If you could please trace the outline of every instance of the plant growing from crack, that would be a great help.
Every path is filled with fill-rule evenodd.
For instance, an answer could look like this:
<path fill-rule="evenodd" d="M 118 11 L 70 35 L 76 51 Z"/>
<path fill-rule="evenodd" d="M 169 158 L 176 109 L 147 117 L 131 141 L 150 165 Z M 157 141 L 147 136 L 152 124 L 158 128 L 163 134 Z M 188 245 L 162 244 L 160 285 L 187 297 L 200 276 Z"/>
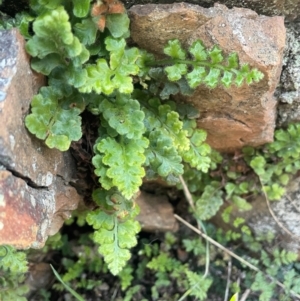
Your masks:
<path fill-rule="evenodd" d="M 195 216 L 197 220 L 207 220 L 217 212 L 225 199 L 232 204 L 223 213 L 224 220 L 229 221 L 232 205 L 247 211 L 251 206 L 245 198 L 246 194 L 257 192 L 258 188 L 251 182 L 246 182 L 238 172 L 233 172 L 225 164 L 226 184 L 222 187 L 220 179 L 211 177 L 206 171 L 216 168 L 222 159 L 205 144 L 206 132 L 196 128 L 197 111 L 189 105 L 179 105 L 169 100 L 170 95 L 178 93 L 191 94 L 196 87 L 202 84 L 212 89 L 221 84 L 226 88 L 234 85 L 251 84 L 260 80 L 263 76 L 257 69 L 251 69 L 246 63 L 240 67 L 237 54 L 233 53 L 225 57 L 217 45 L 208 50 L 201 41 L 196 41 L 185 51 L 178 40 L 170 40 L 163 51 L 168 58 L 158 61 L 150 54 L 137 48 L 129 48 L 125 40 L 128 36 L 129 20 L 126 14 L 105 12 L 105 24 L 101 14 L 96 14 L 99 4 L 94 5 L 89 17 L 90 1 L 58 1 L 54 3 L 37 0 L 31 2 L 32 14 L 23 19 L 20 29 L 28 39 L 27 50 L 32 56 L 32 68 L 48 76 L 49 86 L 42 88 L 32 102 L 32 112 L 26 119 L 27 128 L 50 147 L 55 147 L 63 151 L 67 150 L 72 142 L 81 138 L 81 113 L 87 110 L 98 116 L 100 121 L 99 136 L 94 146 L 93 162 L 101 187 L 92 193 L 97 209 L 88 213 L 86 221 L 96 229 L 93 237 L 111 272 L 120 276 L 123 291 L 127 289 L 125 300 L 131 300 L 139 286 L 130 287 L 133 271 L 130 266 L 123 268 L 130 255 L 129 249 L 138 242 L 135 237 L 141 227 L 134 219 L 139 210 L 133 201 L 144 176 L 151 178 L 160 177 L 171 183 L 177 183 L 183 174 L 195 198 Z M 294 173 L 299 170 L 298 149 L 299 125 L 290 125 L 287 131 L 280 130 L 275 133 L 276 141 L 262 150 L 245 149 L 245 159 L 259 176 L 270 199 L 277 199 L 283 194 L 283 187 Z M 182 299 L 189 294 L 204 301 L 213 279 L 204 277 L 179 261 L 171 259 L 167 250 L 149 251 L 153 246 L 145 245 L 141 253 L 148 254 L 147 268 L 153 272 L 157 278 L 151 292 L 153 298 L 158 298 L 160 289 L 172 281 L 187 290 Z M 85 256 L 78 255 L 78 261 L 64 261 L 65 267 L 68 271 L 61 279 L 62 283 L 75 281 L 75 288 L 87 288 L 99 285 L 99 281 L 85 279 L 80 276 L 90 260 L 91 247 L 85 246 Z M 234 227 L 241 228 L 242 233 L 230 231 L 221 235 L 220 241 L 241 239 L 255 252 L 261 251 L 262 246 L 254 240 L 249 229 L 242 218 L 236 218 L 233 223 Z M 278 277 L 293 263 L 294 255 L 277 251 L 272 256 L 276 262 L 276 268 L 270 264 L 270 256 L 262 252 L 261 259 L 269 274 Z M 260 300 L 268 300 L 276 293 L 267 276 L 258 272 L 251 287 L 252 291 L 262 291 Z M 291 290 L 299 293 L 296 269 L 290 269 L 283 281 L 287 296 Z M 188 252 L 197 252 L 204 257 L 211 257 L 206 247 L 198 240 L 185 240 L 184 245 Z M 91 273 L 107 269 L 101 258 L 93 256 L 93 263 L 88 265 Z M 27 21 L 33 21 L 34 36 L 30 35 Z M 145 261 L 141 261 L 138 273 L 145 269 Z M 25 292 L 26 288 L 20 287 L 20 294 Z M 18 255 L 14 252 L 14 259 L 9 259 L 17 261 Z M 7 260 L 2 262 L 8 268 Z M 55 285 L 59 290 L 63 286 Z"/>
<path fill-rule="evenodd" d="M 129 35 L 129 20 L 126 14 L 108 14 L 105 21 L 106 29 L 101 25 L 101 33 L 97 28 L 99 19 L 88 15 L 90 10 L 90 1 L 62 1 L 48 2 L 37 0 L 32 2 L 31 8 L 35 17 L 32 27 L 34 34 L 27 40 L 26 49 L 32 57 L 32 68 L 48 77 L 49 86 L 43 87 L 33 99 L 31 105 L 31 113 L 26 118 L 25 123 L 31 133 L 44 140 L 49 147 L 65 151 L 70 147 L 71 142 L 79 140 L 82 135 L 80 114 L 86 110 L 98 115 L 100 120 L 99 137 L 94 146 L 94 156 L 92 160 L 101 188 L 94 191 L 93 198 L 98 208 L 87 215 L 87 222 L 95 228 L 94 241 L 100 244 L 99 251 L 103 256 L 112 274 L 118 274 L 130 257 L 129 249 L 136 244 L 136 236 L 141 226 L 133 219 L 139 212 L 133 200 L 145 176 L 149 178 L 160 177 L 171 183 L 176 183 L 184 172 L 184 163 L 202 172 L 207 172 L 210 165 L 210 147 L 205 143 L 206 131 L 196 129 L 195 111 L 189 104 L 180 108 L 173 101 L 162 102 L 176 91 L 185 94 L 189 93 L 200 84 L 213 88 L 220 84 L 227 88 L 234 84 L 238 86 L 259 81 L 264 75 L 256 69 L 251 69 L 247 64 L 239 66 L 237 54 L 233 53 L 225 58 L 220 48 L 216 46 L 207 50 L 201 41 L 196 41 L 188 48 L 189 56 L 177 40 L 169 41 L 163 52 L 170 57 L 155 64 L 154 56 L 135 47 L 129 48 L 125 40 Z M 141 86 L 135 84 L 134 78 L 140 80 Z"/>

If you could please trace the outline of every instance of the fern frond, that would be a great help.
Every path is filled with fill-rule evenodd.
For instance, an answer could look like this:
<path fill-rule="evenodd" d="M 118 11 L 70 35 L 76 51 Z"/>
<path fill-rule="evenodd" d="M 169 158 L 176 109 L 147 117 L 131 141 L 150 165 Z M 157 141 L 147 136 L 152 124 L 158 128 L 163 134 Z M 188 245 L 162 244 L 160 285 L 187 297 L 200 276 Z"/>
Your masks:
<path fill-rule="evenodd" d="M 138 213 L 138 208 L 131 202 L 126 200 L 119 194 L 115 192 L 108 192 L 98 189 L 93 194 L 93 199 L 99 204 L 100 208 L 88 214 L 86 219 L 89 225 L 92 225 L 95 230 L 93 240 L 100 245 L 99 249 L 99 253 L 104 256 L 104 259 L 108 266 L 108 267 L 112 274 L 117 275 L 123 268 L 130 257 L 129 249 L 137 244 L 136 235 L 140 230 L 140 224 L 133 219 Z"/>
<path fill-rule="evenodd" d="M 225 58 L 222 53 L 222 51 L 216 44 L 210 49 L 206 49 L 206 48 L 201 40 L 194 41 L 194 42 L 189 48 L 190 57 L 188 59 L 185 51 L 177 38 L 168 42 L 164 49 L 164 53 L 170 57 L 170 59 L 160 60 L 162 61 L 151 62 L 151 65 L 170 65 L 164 68 L 164 69 L 170 81 L 177 81 L 184 77 L 185 77 L 190 87 L 194 89 L 202 83 L 210 88 L 215 88 L 218 84 L 222 84 L 226 88 L 227 88 L 234 84 L 239 87 L 245 82 L 249 85 L 259 81 L 264 77 L 263 73 L 254 68 L 251 69 L 248 64 L 239 65 L 237 53 L 231 53 Z"/>

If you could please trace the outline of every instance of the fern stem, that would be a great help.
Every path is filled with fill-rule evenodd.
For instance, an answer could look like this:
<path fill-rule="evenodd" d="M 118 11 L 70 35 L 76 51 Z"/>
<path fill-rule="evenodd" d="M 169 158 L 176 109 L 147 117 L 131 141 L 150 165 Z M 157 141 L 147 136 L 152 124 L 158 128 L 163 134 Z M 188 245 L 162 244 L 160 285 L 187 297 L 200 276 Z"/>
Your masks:
<path fill-rule="evenodd" d="M 181 298 L 177 301 L 182 301 L 187 297 L 188 297 L 192 290 L 192 288 L 188 290 L 180 297 Z"/>
<path fill-rule="evenodd" d="M 192 65 L 193 67 L 204 66 L 202 67 L 215 68 L 220 69 L 224 71 L 229 71 L 234 73 L 237 74 L 238 72 L 236 69 L 230 68 L 220 64 L 212 64 L 208 62 L 202 61 L 203 62 L 187 60 L 175 59 L 162 59 L 164 60 L 159 60 L 151 62 L 147 62 L 147 66 L 152 67 L 160 66 L 164 66 L 176 64 L 181 64 Z"/>

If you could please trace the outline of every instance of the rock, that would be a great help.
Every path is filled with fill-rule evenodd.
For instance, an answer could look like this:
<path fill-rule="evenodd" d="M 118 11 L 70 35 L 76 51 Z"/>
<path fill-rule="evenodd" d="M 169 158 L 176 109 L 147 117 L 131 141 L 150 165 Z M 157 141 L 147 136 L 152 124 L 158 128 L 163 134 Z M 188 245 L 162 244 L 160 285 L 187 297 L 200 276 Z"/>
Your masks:
<path fill-rule="evenodd" d="M 49 263 L 40 262 L 38 263 L 30 263 L 29 267 L 28 276 L 26 279 L 26 284 L 30 289 L 30 294 L 34 294 L 37 290 L 46 289 L 50 286 L 53 279 L 55 277 Z M 33 296 L 27 296 L 28 300 L 32 300 L 31 297 Z"/>
<path fill-rule="evenodd" d="M 300 0 L 263 0 L 259 1 L 247 0 L 219 0 L 218 3 L 223 4 L 230 8 L 235 7 L 239 7 L 248 8 L 253 10 L 258 13 L 263 14 L 270 16 L 285 16 L 285 19 L 290 22 L 299 19 L 300 11 Z M 11 0 L 4 0 L 0 6 L 1 11 L 6 13 L 12 15 L 27 9 L 29 0 L 21 0 L 17 1 Z M 124 1 L 124 3 L 127 9 L 134 5 L 141 4 L 152 3 L 156 4 L 159 2 L 160 4 L 175 3 L 182 2 L 182 0 L 128 0 Z M 209 7 L 213 6 L 216 0 L 188 0 L 184 1 L 192 4 L 200 5 L 204 7 Z"/>
<path fill-rule="evenodd" d="M 266 0 L 262 1 L 244 0 L 243 1 L 237 0 L 219 0 L 218 3 L 225 5 L 229 8 L 238 7 L 247 8 L 251 9 L 260 14 L 263 14 L 269 16 L 285 16 L 285 21 L 291 22 L 295 20 L 299 20 L 300 10 L 300 0 L 287 1 L 285 0 Z M 189 0 L 184 2 L 202 6 L 207 8 L 213 6 L 216 1 L 214 0 Z M 150 3 L 157 4 L 158 2 L 157 0 L 127 0 L 125 4 L 128 9 L 134 5 Z M 160 0 L 159 4 L 166 4 L 182 2 L 182 0 Z"/>
<path fill-rule="evenodd" d="M 279 126 L 285 125 L 291 122 L 300 122 L 300 44 L 299 40 L 300 30 L 300 26 L 294 25 L 287 29 L 287 40 L 283 64 L 283 71 L 281 77 L 281 83 L 277 90 L 278 98 L 280 102 L 278 108 L 278 117 L 277 122 Z"/>
<path fill-rule="evenodd" d="M 207 142 L 214 148 L 220 151 L 227 151 L 231 152 L 246 145 L 257 146 L 273 141 L 276 109 L 276 102 L 273 94 L 281 72 L 283 52 L 285 44 L 285 34 L 284 19 L 280 17 L 272 17 L 260 16 L 248 9 L 238 8 L 228 9 L 223 5 L 217 4 L 212 8 L 207 9 L 199 6 L 183 3 L 179 4 L 161 5 L 150 4 L 133 6 L 129 11 L 131 22 L 131 37 L 139 46 L 159 56 L 163 55 L 162 49 L 169 39 L 177 38 L 186 47 L 197 39 L 201 39 L 208 48 L 217 43 L 226 54 L 237 51 L 241 63 L 247 63 L 264 73 L 264 79 L 258 83 L 250 86 L 244 85 L 240 88 L 233 86 L 226 90 L 221 87 L 211 90 L 203 86 L 198 87 L 192 97 L 176 96 L 177 101 L 191 102 L 199 110 L 200 116 L 197 122 L 199 127 L 205 129 L 208 133 Z"/>
<path fill-rule="evenodd" d="M 136 202 L 140 208 L 140 213 L 137 218 L 137 219 L 141 224 L 143 230 L 149 232 L 163 231 L 162 232 L 172 231 L 174 232 L 178 230 L 178 224 L 174 217 L 173 207 L 171 205 L 168 201 L 167 197 L 163 195 L 153 195 L 145 192 L 141 192 L 139 196 L 136 200 Z"/>
<path fill-rule="evenodd" d="M 46 147 L 43 142 L 38 140 L 27 131 L 24 124 L 24 119 L 30 108 L 30 103 L 33 96 L 44 82 L 44 78 L 34 74 L 30 68 L 29 58 L 24 49 L 24 40 L 17 30 L 8 31 L 0 31 L 0 42 L 1 46 L 0 59 L 0 118 L 1 122 L 0 135 L 0 244 L 9 244 L 19 248 L 39 248 L 43 246 L 48 236 L 56 233 L 66 217 L 70 216 L 70 210 L 76 209 L 80 197 L 74 188 L 67 184 L 75 175 L 75 165 L 69 152 L 62 153 Z"/>
<path fill-rule="evenodd" d="M 267 202 L 264 196 L 258 196 L 251 202 L 252 210 L 243 212 L 234 209 L 231 214 L 231 221 L 238 217 L 244 218 L 246 223 L 257 237 L 265 237 L 271 234 L 275 239 L 270 246 L 271 248 L 275 246 L 278 248 L 285 249 L 289 251 L 299 253 L 300 245 L 300 226 L 299 222 L 300 218 L 300 176 L 290 182 L 286 189 L 285 195 L 278 201 L 271 201 L 269 202 L 271 209 L 275 216 L 277 223 L 268 208 Z M 223 229 L 230 229 L 229 224 L 224 224 L 221 217 L 221 212 L 219 212 L 217 216 L 213 218 L 213 222 Z M 232 227 L 233 232 L 238 230 Z"/>

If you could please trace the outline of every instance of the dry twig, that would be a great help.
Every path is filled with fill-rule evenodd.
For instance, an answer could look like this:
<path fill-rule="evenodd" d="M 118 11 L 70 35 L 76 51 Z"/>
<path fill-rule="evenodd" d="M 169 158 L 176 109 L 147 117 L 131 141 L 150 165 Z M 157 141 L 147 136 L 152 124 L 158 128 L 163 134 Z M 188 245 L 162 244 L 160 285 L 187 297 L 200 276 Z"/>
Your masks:
<path fill-rule="evenodd" d="M 233 252 L 217 242 L 207 235 L 186 221 L 176 214 L 174 214 L 174 217 L 182 223 L 184 224 L 196 233 L 198 234 L 211 243 L 231 256 L 235 258 L 243 264 L 250 268 L 251 269 L 257 272 L 261 272 L 262 273 L 268 277 L 273 281 L 275 281 L 277 285 L 284 289 L 285 289 L 285 285 L 269 275 L 264 273 L 259 269 L 255 266 L 248 262 L 246 260 L 239 256 L 234 253 Z M 295 292 L 292 290 L 290 290 L 290 293 L 294 296 L 300 299 L 300 295 Z"/>
<path fill-rule="evenodd" d="M 231 281 L 230 282 L 232 267 L 232 260 L 230 256 L 228 263 L 228 269 L 227 280 L 225 292 L 224 299 L 224 301 L 228 301 L 229 290 Z"/>
<path fill-rule="evenodd" d="M 260 177 L 258 177 L 260 182 L 265 199 L 268 207 L 268 209 L 270 213 L 274 220 L 281 229 L 288 234 L 298 240 L 300 240 L 300 237 L 294 234 L 283 225 L 279 220 L 272 209 L 267 194 L 264 189 Z"/>

